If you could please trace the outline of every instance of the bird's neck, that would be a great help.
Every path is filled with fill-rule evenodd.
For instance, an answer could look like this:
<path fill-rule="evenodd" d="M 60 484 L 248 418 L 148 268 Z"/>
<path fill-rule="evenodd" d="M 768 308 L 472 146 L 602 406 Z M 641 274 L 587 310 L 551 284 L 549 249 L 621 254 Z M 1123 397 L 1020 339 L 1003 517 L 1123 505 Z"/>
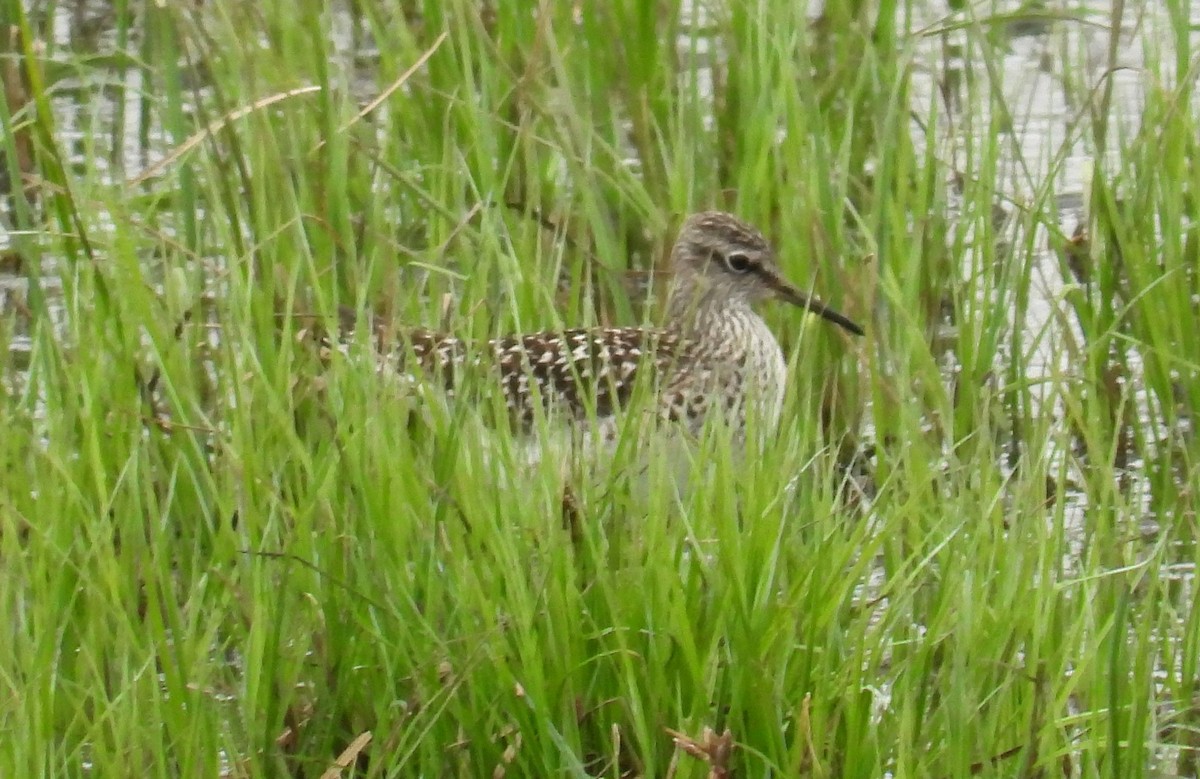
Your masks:
<path fill-rule="evenodd" d="M 679 278 L 668 292 L 666 311 L 670 325 L 690 333 L 706 331 L 725 319 L 756 316 L 746 301 L 716 288 L 711 281 L 701 276 Z"/>

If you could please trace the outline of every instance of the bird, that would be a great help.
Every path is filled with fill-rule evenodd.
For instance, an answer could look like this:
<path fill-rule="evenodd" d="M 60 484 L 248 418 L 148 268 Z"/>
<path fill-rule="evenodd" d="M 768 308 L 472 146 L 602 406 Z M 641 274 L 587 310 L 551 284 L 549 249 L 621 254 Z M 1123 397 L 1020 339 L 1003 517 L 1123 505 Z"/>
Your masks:
<path fill-rule="evenodd" d="M 734 435 L 743 436 L 749 414 L 758 413 L 758 424 L 770 430 L 779 422 L 787 377 L 786 361 L 778 341 L 754 308 L 773 298 L 812 312 L 859 337 L 865 333 L 860 325 L 801 290 L 782 274 L 774 249 L 758 229 L 732 214 L 707 210 L 687 217 L 670 252 L 670 280 L 663 324 L 656 326 L 592 327 L 509 334 L 476 345 L 437 330 L 416 329 L 400 334 L 384 327 L 375 327 L 380 371 L 401 377 L 408 383 L 432 384 L 452 400 L 470 375 L 487 376 L 502 394 L 508 417 L 519 430 L 529 432 L 542 414 L 576 429 L 594 421 L 611 444 L 640 384 L 649 384 L 650 400 L 642 410 L 655 420 L 698 436 L 709 418 L 720 414 L 733 426 Z M 347 325 L 355 321 L 354 311 L 342 313 Z"/>

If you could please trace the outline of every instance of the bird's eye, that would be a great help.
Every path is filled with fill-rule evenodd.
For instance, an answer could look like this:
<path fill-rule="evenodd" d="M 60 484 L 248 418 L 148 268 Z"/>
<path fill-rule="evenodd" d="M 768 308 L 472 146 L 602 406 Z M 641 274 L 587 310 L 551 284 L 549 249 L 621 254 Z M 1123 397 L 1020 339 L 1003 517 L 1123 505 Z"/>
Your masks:
<path fill-rule="evenodd" d="M 732 252 L 724 255 L 724 261 L 727 268 L 732 272 L 738 274 L 743 274 L 749 272 L 754 267 L 754 263 L 749 256 L 740 252 Z"/>

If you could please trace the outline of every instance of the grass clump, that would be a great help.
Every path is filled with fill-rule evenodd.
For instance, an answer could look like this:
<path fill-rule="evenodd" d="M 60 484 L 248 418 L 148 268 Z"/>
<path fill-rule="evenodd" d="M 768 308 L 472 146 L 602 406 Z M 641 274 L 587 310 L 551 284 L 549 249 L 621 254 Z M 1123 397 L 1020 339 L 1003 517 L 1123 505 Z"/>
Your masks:
<path fill-rule="evenodd" d="M 1196 774 L 1198 654 L 1195 397 L 1195 113 L 1182 5 L 1133 28 L 1118 4 L 1110 16 L 972 7 L 935 17 L 924 4 L 833 3 L 820 17 L 792 4 L 480 4 L 332 4 L 310 14 L 274 3 L 114 4 L 90 24 L 54 2 L 0 11 L 17 32 L 2 62 L 20 85 L 1 106 L 10 200 L 0 336 L 8 362 L 0 398 L 0 619 L 1 775 L 400 776 L 1184 776 Z M 476 410 L 424 405 L 375 372 L 363 338 L 326 361 L 307 334 L 336 322 L 340 305 L 479 339 L 515 330 L 640 320 L 625 271 L 656 268 L 683 213 L 708 206 L 732 210 L 765 228 L 789 276 L 871 327 L 866 341 L 850 343 L 786 310 L 767 313 L 789 356 L 791 381 L 782 424 L 741 463 L 718 435 L 700 445 L 689 488 L 676 493 L 666 457 L 649 457 L 650 475 L 568 473 L 561 459 L 521 468 L 524 442 L 502 429 L 485 433 Z M 1044 155 L 1023 146 L 1008 47 L 1048 65 L 1043 76 L 1070 109 Z M 1130 39 L 1142 45 L 1139 103 L 1108 93 Z M 1076 52 L 1097 33 L 1114 59 L 1100 80 Z M 1087 184 L 1079 231 L 1059 219 L 1058 204 Z"/>

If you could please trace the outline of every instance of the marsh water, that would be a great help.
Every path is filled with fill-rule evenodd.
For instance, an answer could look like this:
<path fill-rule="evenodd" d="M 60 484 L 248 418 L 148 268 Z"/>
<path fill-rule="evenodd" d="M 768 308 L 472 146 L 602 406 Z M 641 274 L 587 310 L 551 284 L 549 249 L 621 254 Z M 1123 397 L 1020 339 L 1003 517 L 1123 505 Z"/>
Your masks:
<path fill-rule="evenodd" d="M 1016 215 L 1030 210 L 1049 215 L 1042 224 L 1057 222 L 1059 237 L 1071 235 L 1085 221 L 1090 177 L 1105 160 L 1090 147 L 1094 137 L 1079 130 L 1081 112 L 1089 110 L 1090 89 L 1111 83 L 1113 94 L 1108 156 L 1116 153 L 1120 139 L 1137 131 L 1149 72 L 1172 74 L 1169 63 L 1156 61 L 1153 71 L 1140 69 L 1148 56 L 1142 42 L 1157 28 L 1168 31 L 1166 12 L 1149 3 L 1131 17 L 1136 23 L 1123 33 L 1117 55 L 1118 68 L 1112 68 L 1106 2 L 1082 3 L 1058 14 L 1047 5 L 1044 17 L 1025 15 L 1009 25 L 988 21 L 997 28 L 996 45 L 1004 50 L 1002 73 L 988 74 L 982 57 L 968 45 L 965 17 L 952 15 L 947 2 L 915 3 L 916 16 L 906 22 L 912 33 L 912 139 L 918 150 L 930 149 L 944 162 L 948 177 L 964 174 L 978 147 L 997 141 L 1000 152 L 994 183 L 996 218 L 1004 225 L 998 232 L 1010 247 L 1033 245 L 1031 298 L 1020 314 L 1031 350 L 1004 358 L 1022 361 L 1031 385 L 1045 387 L 1041 402 L 1054 404 L 1054 380 L 1072 372 L 1065 341 L 1079 337 L 1068 317 L 1056 317 L 1066 288 L 1078 280 L 1064 277 L 1048 230 L 1025 236 Z M 78 171 L 118 184 L 135 178 L 173 150 L 156 122 L 150 102 L 142 99 L 142 72 L 119 54 L 113 5 L 92 0 L 56 5 L 47 25 L 60 63 L 74 56 L 112 62 L 112 67 L 47 69 L 64 74 L 51 88 L 58 142 Z M 30 349 L 28 319 L 20 314 L 29 287 L 15 252 L 11 198 L 0 205 L 0 250 L 7 259 L 0 267 L 0 312 L 15 324 L 10 346 L 19 366 Z M 348 8 L 330 15 L 333 38 L 361 102 L 371 100 L 382 78 L 369 34 Z M 51 254 L 41 256 L 40 285 L 51 300 L 61 293 L 61 282 Z M 990 100 L 969 100 L 970 88 L 999 90 L 1010 116 L 989 116 Z M 701 36 L 714 27 L 703 6 L 686 5 L 683 15 Z M 947 323 L 945 368 L 950 379 L 954 373 L 954 325 Z M 720 45 L 715 41 L 685 36 L 678 45 L 703 53 Z M 921 120 L 935 102 L 944 109 L 936 129 L 927 128 Z M 702 90 L 712 79 L 703 67 L 692 75 Z M 977 265 L 968 241 L 963 273 Z M 994 8 L 999 18 L 1020 4 Z M 1007 127 L 1000 138 L 989 137 L 999 124 Z M 809 13 L 814 19 L 822 8 L 815 2 Z M 1193 3 L 1193 18 L 1200 18 L 1200 3 Z M 1132 365 L 1131 380 L 1136 381 L 1138 365 Z M 1155 521 L 1147 512 L 1147 529 Z"/>

